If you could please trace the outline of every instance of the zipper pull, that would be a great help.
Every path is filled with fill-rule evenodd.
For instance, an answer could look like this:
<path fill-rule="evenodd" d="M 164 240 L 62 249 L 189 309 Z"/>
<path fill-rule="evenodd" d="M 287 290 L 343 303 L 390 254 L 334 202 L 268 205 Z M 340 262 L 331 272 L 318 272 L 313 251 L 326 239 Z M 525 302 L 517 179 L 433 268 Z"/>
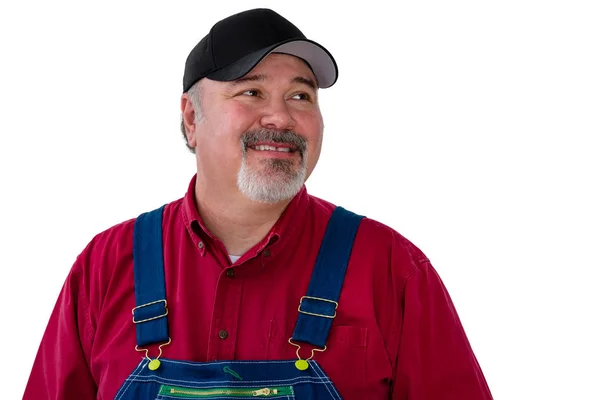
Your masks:
<path fill-rule="evenodd" d="M 253 396 L 267 396 L 271 394 L 271 390 L 268 388 L 263 388 L 265 389 L 261 389 L 253 391 Z"/>

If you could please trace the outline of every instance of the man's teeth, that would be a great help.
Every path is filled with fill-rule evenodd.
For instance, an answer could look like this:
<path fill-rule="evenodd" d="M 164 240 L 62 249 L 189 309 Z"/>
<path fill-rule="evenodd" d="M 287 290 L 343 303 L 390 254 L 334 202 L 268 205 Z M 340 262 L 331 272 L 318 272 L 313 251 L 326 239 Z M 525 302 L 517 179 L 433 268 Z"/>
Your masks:
<path fill-rule="evenodd" d="M 286 147 L 277 147 L 266 145 L 259 145 L 257 146 L 252 146 L 253 149 L 261 151 L 266 151 L 266 150 L 270 151 L 289 152 L 291 151 L 291 149 Z"/>

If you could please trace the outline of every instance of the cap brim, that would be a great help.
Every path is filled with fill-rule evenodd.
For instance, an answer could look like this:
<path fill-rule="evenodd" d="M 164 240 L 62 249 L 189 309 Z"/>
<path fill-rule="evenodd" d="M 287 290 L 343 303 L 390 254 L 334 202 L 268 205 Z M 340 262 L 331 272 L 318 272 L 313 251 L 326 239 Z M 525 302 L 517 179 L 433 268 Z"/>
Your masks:
<path fill-rule="evenodd" d="M 281 53 L 293 55 L 302 59 L 308 63 L 315 75 L 318 87 L 323 88 L 327 88 L 331 86 L 336 82 L 338 75 L 338 70 L 334 59 L 330 53 L 323 47 L 317 43 L 306 39 L 293 39 L 288 41 L 275 44 L 275 45 L 256 51 L 225 67 L 206 75 L 208 79 L 220 81 L 232 81 L 241 78 L 253 69 L 263 59 L 268 55 L 272 53 Z"/>

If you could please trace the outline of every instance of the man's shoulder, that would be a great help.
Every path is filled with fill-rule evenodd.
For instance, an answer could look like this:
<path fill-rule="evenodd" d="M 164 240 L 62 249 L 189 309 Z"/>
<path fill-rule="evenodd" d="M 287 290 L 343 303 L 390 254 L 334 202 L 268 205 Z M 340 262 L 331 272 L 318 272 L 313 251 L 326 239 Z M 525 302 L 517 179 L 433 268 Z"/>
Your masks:
<path fill-rule="evenodd" d="M 123 221 L 113 225 L 95 235 L 88 244 L 80 256 L 85 255 L 91 256 L 99 252 L 107 256 L 111 255 L 119 257 L 132 254 L 133 238 L 135 223 L 140 214 L 152 211 L 161 207 L 156 207 L 144 211 L 140 211 L 137 216 Z M 180 210 L 183 199 L 178 199 L 163 205 L 163 218 L 167 224 L 176 217 Z"/>
<path fill-rule="evenodd" d="M 426 255 L 409 239 L 392 227 L 378 220 L 366 217 L 362 221 L 363 235 L 369 237 L 376 238 L 375 241 L 383 245 L 387 248 L 392 248 L 398 251 L 404 251 L 412 257 L 418 262 L 428 261 Z"/>
<path fill-rule="evenodd" d="M 418 264 L 429 261 L 427 257 L 421 250 L 421 249 L 391 226 L 381 221 L 371 218 L 360 210 L 356 210 L 340 205 L 345 209 L 359 215 L 364 216 L 359 227 L 356 238 L 355 245 L 362 247 L 364 246 L 370 249 L 374 252 L 387 252 L 403 258 L 411 258 L 414 262 Z M 310 195 L 313 213 L 318 213 L 328 218 L 337 206 L 329 201 Z"/>

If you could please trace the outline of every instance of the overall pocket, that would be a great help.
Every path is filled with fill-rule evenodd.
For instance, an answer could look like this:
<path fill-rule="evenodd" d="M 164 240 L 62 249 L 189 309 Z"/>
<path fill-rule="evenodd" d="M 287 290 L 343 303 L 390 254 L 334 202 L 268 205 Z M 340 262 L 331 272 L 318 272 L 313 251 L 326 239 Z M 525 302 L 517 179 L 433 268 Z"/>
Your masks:
<path fill-rule="evenodd" d="M 273 398 L 280 397 L 284 397 L 288 398 L 293 395 L 293 390 L 291 386 L 262 387 L 252 388 L 235 388 L 231 387 L 225 388 L 196 388 L 184 387 L 165 385 L 161 385 L 157 399 L 163 398 L 163 396 L 172 398 L 193 399 L 210 399 L 214 398 L 225 399 L 229 398 L 266 397 Z"/>

